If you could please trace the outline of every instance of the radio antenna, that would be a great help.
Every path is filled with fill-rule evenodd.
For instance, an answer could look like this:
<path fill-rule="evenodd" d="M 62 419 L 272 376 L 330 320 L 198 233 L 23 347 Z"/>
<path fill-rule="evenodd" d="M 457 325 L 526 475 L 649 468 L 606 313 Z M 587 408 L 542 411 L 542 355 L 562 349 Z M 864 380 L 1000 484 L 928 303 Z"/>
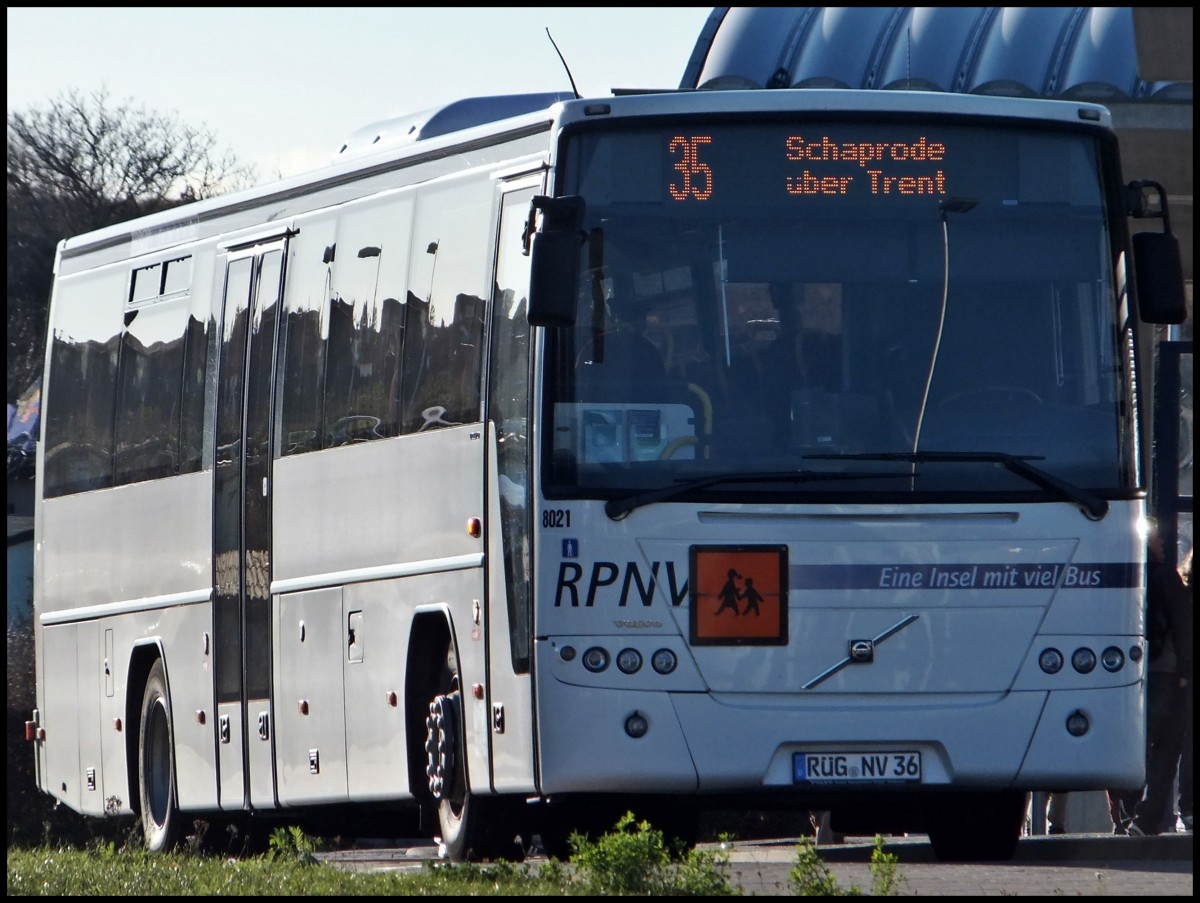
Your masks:
<path fill-rule="evenodd" d="M 551 35 L 548 27 L 546 27 L 546 33 L 561 61 L 568 76 L 574 94 L 576 99 L 582 98 L 576 87 L 575 83 L 565 59 Z"/>

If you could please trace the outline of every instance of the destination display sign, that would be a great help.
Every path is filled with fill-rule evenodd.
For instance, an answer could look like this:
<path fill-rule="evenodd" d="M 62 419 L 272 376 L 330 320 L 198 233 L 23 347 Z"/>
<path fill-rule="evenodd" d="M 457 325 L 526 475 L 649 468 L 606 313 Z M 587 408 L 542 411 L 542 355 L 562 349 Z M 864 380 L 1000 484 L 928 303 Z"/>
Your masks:
<path fill-rule="evenodd" d="M 777 151 L 787 163 L 794 164 L 784 175 L 780 188 L 790 196 L 844 196 L 855 192 L 873 195 L 924 196 L 946 196 L 948 188 L 946 172 L 940 165 L 947 156 L 947 144 L 922 134 L 914 140 L 839 141 L 819 131 L 815 133 L 783 135 Z M 668 185 L 669 194 L 675 201 L 708 201 L 717 190 L 717 177 L 713 167 L 718 156 L 713 145 L 719 139 L 711 134 L 673 135 L 666 144 L 675 172 Z"/>
<path fill-rule="evenodd" d="M 565 192 L 584 196 L 591 214 L 602 218 L 617 211 L 636 217 L 670 211 L 690 217 L 780 213 L 836 215 L 843 208 L 857 215 L 872 208 L 904 216 L 927 209 L 968 209 L 960 201 L 970 200 L 979 208 L 1012 212 L 1025 205 L 1061 205 L 1092 211 L 1097 204 L 1094 145 L 1079 136 L 1059 131 L 1006 129 L 938 120 L 919 122 L 793 118 L 770 122 L 698 117 L 693 121 L 582 130 L 569 139 L 562 161 Z"/>

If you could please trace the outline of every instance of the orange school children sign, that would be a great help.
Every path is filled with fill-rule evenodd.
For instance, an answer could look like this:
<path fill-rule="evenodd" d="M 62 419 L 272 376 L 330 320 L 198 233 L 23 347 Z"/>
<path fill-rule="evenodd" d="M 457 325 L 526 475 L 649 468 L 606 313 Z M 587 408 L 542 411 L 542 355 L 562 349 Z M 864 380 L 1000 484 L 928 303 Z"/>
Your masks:
<path fill-rule="evenodd" d="M 691 546 L 690 553 L 690 642 L 694 645 L 787 645 L 787 546 Z"/>

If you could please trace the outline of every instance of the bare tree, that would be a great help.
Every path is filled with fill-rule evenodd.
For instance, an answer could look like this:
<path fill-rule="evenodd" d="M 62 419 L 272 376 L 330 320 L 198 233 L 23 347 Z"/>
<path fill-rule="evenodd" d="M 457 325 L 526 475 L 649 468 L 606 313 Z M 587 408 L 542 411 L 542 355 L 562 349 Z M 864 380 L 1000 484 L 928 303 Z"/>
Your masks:
<path fill-rule="evenodd" d="M 187 125 L 173 116 L 124 103 L 112 104 L 104 89 L 88 94 L 70 90 L 42 107 L 8 114 L 8 271 L 8 401 L 14 400 L 40 372 L 54 249 L 61 238 L 103 227 L 137 216 L 246 186 L 255 176 L 253 168 L 239 163 L 231 151 L 217 153 L 215 136 L 205 128 Z"/>

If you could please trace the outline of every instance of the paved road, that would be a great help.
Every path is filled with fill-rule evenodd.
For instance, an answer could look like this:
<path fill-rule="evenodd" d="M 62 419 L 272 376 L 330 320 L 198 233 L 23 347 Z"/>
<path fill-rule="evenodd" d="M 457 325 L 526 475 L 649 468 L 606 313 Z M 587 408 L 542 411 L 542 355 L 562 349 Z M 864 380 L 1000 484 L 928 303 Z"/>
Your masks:
<path fill-rule="evenodd" d="M 898 857 L 898 894 L 906 896 L 1000 895 L 1005 896 L 1035 895 L 1140 896 L 1175 895 L 1193 896 L 1192 834 L 1137 838 L 1095 834 L 1023 837 L 1013 861 L 1004 863 L 938 864 L 924 835 L 887 840 L 883 848 Z M 794 863 L 796 839 L 736 842 L 731 855 L 731 878 L 748 895 L 790 895 L 787 877 Z M 426 840 L 410 845 L 323 854 L 319 857 L 351 869 L 417 869 L 424 860 L 436 857 L 436 849 Z M 843 888 L 856 885 L 869 894 L 873 883 L 868 864 L 874 844 L 866 838 L 851 838 L 843 845 L 818 847 L 818 851 Z"/>
<path fill-rule="evenodd" d="M 899 838 L 885 842 L 885 851 L 898 856 L 899 895 L 910 896 L 995 895 L 1140 895 L 1193 895 L 1192 835 L 1180 835 L 1140 838 L 1082 835 L 1023 837 L 1013 861 L 1004 863 L 938 864 L 925 837 Z M 794 840 L 737 844 L 733 854 L 735 881 L 750 895 L 787 895 L 787 878 L 794 856 Z M 872 880 L 868 863 L 874 845 L 861 837 L 839 847 L 818 847 L 818 851 L 843 887 L 856 885 L 869 894 Z"/>

